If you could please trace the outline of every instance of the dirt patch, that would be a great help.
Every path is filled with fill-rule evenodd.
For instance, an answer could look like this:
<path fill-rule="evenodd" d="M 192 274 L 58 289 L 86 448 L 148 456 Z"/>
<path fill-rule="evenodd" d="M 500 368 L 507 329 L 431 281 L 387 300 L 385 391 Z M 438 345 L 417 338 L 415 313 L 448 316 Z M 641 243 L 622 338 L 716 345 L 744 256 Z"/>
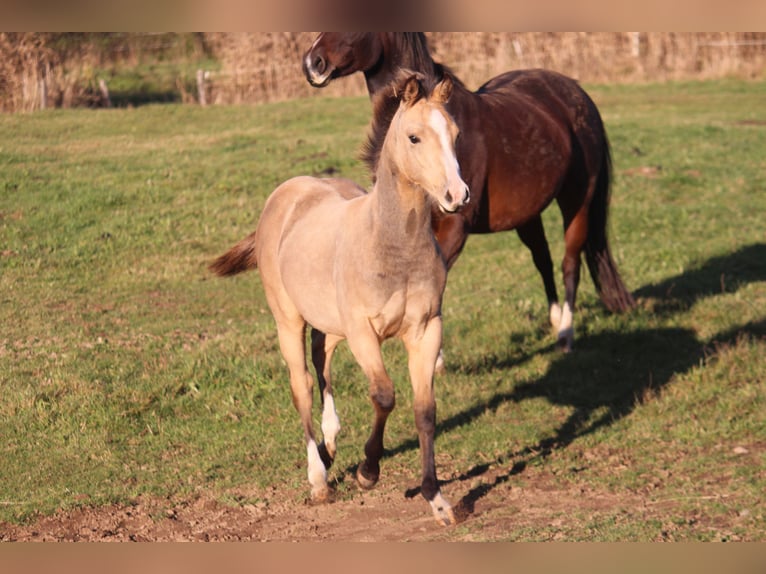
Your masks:
<path fill-rule="evenodd" d="M 375 490 L 354 492 L 350 499 L 314 506 L 286 496 L 275 488 L 269 493 L 247 493 L 243 499 L 264 501 L 230 507 L 203 495 L 192 500 L 138 499 L 133 504 L 80 509 L 55 514 L 24 525 L 0 524 L 0 541 L 393 541 L 558 540 L 587 539 L 589 531 L 595 536 L 592 525 L 602 522 L 637 521 L 658 523 L 657 531 L 648 537 L 654 541 L 689 537 L 690 532 L 673 532 L 659 525 L 667 522 L 668 506 L 647 504 L 643 495 L 632 493 L 616 494 L 585 491 L 579 485 L 561 489 L 545 472 L 527 471 L 523 480 L 508 479 L 508 470 L 498 469 L 480 476 L 447 484 L 443 490 L 460 510 L 463 520 L 454 527 L 443 528 L 434 521 L 427 503 L 419 496 L 406 495 L 408 484 L 379 485 Z M 697 519 L 688 522 L 698 528 L 702 526 Z"/>

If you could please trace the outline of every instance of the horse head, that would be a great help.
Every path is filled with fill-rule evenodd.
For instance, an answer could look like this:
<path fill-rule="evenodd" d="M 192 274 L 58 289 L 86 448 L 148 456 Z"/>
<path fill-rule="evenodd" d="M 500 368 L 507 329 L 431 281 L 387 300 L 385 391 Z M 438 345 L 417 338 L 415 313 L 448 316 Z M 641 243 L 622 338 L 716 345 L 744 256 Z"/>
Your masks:
<path fill-rule="evenodd" d="M 365 71 L 373 67 L 380 58 L 382 53 L 382 48 L 379 36 L 374 33 L 355 33 L 323 32 L 318 36 L 304 56 L 302 65 L 304 74 L 311 85 L 315 87 L 324 87 L 333 79 L 351 74 L 358 71 Z"/>
<path fill-rule="evenodd" d="M 445 107 L 450 97 L 453 85 L 450 78 L 446 77 L 429 90 L 422 74 L 403 69 L 390 87 L 399 98 L 399 108 L 392 121 L 384 146 L 401 176 L 428 194 L 444 212 L 454 212 L 469 201 L 470 195 L 468 186 L 462 178 L 455 151 L 455 143 L 460 131 Z"/>

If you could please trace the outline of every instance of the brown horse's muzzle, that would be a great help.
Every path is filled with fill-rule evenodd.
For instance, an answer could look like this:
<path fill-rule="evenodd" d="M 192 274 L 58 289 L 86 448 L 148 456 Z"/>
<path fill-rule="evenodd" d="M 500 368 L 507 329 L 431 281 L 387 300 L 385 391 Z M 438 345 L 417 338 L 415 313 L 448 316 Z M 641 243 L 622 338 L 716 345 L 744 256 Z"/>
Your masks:
<path fill-rule="evenodd" d="M 333 70 L 333 68 L 328 62 L 321 50 L 312 48 L 304 56 L 302 64 L 302 68 L 308 82 L 315 87 L 324 87 L 330 82 Z"/>

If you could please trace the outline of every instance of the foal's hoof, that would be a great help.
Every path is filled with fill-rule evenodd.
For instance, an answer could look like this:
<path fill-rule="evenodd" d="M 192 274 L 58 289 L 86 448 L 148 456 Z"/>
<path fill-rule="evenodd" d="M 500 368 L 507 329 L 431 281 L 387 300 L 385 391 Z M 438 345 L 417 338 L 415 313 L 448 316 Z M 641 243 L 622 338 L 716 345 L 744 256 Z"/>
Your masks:
<path fill-rule="evenodd" d="M 333 494 L 331 489 L 326 485 L 324 487 L 320 487 L 312 488 L 311 493 L 311 497 L 309 501 L 310 505 L 321 505 L 326 504 L 332 502 Z"/>
<path fill-rule="evenodd" d="M 368 490 L 372 489 L 376 485 L 378 481 L 378 477 L 369 477 L 365 476 L 361 465 L 357 468 L 356 475 L 356 479 L 358 483 L 363 489 Z"/>
<path fill-rule="evenodd" d="M 431 505 L 435 520 L 442 526 L 448 526 L 456 524 L 457 522 L 454 512 L 449 503 L 439 493 L 433 500 L 429 501 L 430 505 Z"/>

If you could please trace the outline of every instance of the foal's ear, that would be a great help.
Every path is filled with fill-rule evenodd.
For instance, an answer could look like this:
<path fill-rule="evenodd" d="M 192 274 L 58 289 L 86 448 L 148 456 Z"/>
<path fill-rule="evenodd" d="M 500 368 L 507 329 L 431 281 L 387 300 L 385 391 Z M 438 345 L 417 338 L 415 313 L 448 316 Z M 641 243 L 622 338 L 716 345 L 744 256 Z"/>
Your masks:
<path fill-rule="evenodd" d="M 411 106 L 421 97 L 423 88 L 418 76 L 414 75 L 407 79 L 403 89 L 402 98 L 402 102 L 407 106 Z"/>
<path fill-rule="evenodd" d="M 453 87 L 453 82 L 450 76 L 446 75 L 443 80 L 436 85 L 433 91 L 433 99 L 438 103 L 445 104 L 449 99 L 452 93 Z"/>

